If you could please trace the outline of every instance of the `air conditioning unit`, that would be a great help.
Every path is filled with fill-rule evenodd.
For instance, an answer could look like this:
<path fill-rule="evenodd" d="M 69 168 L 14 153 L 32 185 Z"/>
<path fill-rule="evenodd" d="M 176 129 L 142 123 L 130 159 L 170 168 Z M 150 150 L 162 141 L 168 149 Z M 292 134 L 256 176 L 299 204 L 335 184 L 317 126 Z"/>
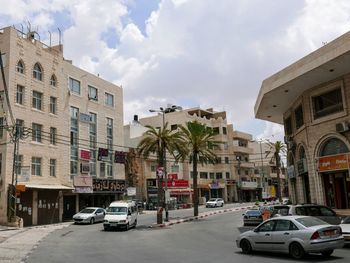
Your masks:
<path fill-rule="evenodd" d="M 344 121 L 344 122 L 337 123 L 336 126 L 336 131 L 339 132 L 344 132 L 349 131 L 349 125 L 348 123 Z"/>

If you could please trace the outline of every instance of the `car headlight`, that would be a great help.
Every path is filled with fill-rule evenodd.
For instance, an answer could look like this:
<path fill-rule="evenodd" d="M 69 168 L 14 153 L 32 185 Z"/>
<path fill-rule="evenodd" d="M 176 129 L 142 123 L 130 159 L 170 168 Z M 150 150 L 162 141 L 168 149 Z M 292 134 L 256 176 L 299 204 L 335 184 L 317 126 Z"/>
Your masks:
<path fill-rule="evenodd" d="M 126 223 L 126 220 L 122 220 L 118 221 L 121 223 Z"/>

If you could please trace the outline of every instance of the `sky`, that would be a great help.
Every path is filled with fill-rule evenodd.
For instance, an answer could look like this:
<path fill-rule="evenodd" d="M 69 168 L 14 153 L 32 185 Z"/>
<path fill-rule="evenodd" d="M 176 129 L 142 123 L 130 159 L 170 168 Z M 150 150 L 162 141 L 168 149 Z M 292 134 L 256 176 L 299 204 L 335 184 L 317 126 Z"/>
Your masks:
<path fill-rule="evenodd" d="M 226 111 L 228 123 L 233 123 L 234 129 L 252 134 L 255 139 L 283 140 L 283 126 L 255 119 L 254 112 L 254 105 L 263 80 L 344 33 L 350 29 L 350 0 L 299 0 L 287 1 L 265 0 L 74 0 L 0 0 L 0 27 L 12 26 L 25 31 L 29 28 L 38 31 L 43 42 L 50 44 L 49 31 L 51 35 L 51 44 L 56 45 L 59 41 L 58 27 L 61 31 L 65 59 L 73 60 L 73 64 L 116 84 L 123 87 L 124 99 L 124 125 L 132 121 L 134 115 L 141 117 L 150 116 L 149 109 L 156 109 L 172 104 L 185 108 L 200 107 L 204 109 L 212 108 L 216 111 Z"/>

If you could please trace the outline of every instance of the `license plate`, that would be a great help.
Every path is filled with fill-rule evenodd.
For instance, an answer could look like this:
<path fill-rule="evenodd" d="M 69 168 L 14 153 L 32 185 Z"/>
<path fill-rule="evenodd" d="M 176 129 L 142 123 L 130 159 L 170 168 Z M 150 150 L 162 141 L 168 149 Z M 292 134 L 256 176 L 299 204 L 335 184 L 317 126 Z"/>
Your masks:
<path fill-rule="evenodd" d="M 110 226 L 114 227 L 112 226 L 117 226 L 117 223 L 110 223 Z"/>
<path fill-rule="evenodd" d="M 254 216 L 251 216 L 252 217 L 249 217 L 253 219 L 258 217 Z"/>

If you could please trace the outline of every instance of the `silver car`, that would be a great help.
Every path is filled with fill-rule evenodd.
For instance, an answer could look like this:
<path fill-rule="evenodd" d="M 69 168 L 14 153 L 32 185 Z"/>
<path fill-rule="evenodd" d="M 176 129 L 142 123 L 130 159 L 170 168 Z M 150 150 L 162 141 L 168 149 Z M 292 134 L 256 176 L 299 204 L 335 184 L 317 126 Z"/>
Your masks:
<path fill-rule="evenodd" d="M 206 206 L 207 208 L 212 207 L 223 207 L 224 205 L 224 200 L 221 198 L 213 198 L 209 199 L 206 203 Z"/>
<path fill-rule="evenodd" d="M 345 245 L 340 226 L 331 225 L 315 217 L 303 216 L 284 216 L 270 219 L 262 223 L 252 231 L 248 231 L 241 234 L 236 241 L 238 247 L 241 248 L 243 253 L 247 254 L 254 250 L 289 253 L 294 259 L 302 259 L 306 253 L 320 253 L 324 256 L 330 256 L 333 252 L 334 249 L 341 248 Z"/>
<path fill-rule="evenodd" d="M 93 224 L 96 222 L 103 222 L 104 220 L 105 212 L 106 214 L 105 209 L 98 207 L 86 207 L 78 213 L 73 216 L 73 219 L 76 224 L 79 223 L 84 223 Z"/>

